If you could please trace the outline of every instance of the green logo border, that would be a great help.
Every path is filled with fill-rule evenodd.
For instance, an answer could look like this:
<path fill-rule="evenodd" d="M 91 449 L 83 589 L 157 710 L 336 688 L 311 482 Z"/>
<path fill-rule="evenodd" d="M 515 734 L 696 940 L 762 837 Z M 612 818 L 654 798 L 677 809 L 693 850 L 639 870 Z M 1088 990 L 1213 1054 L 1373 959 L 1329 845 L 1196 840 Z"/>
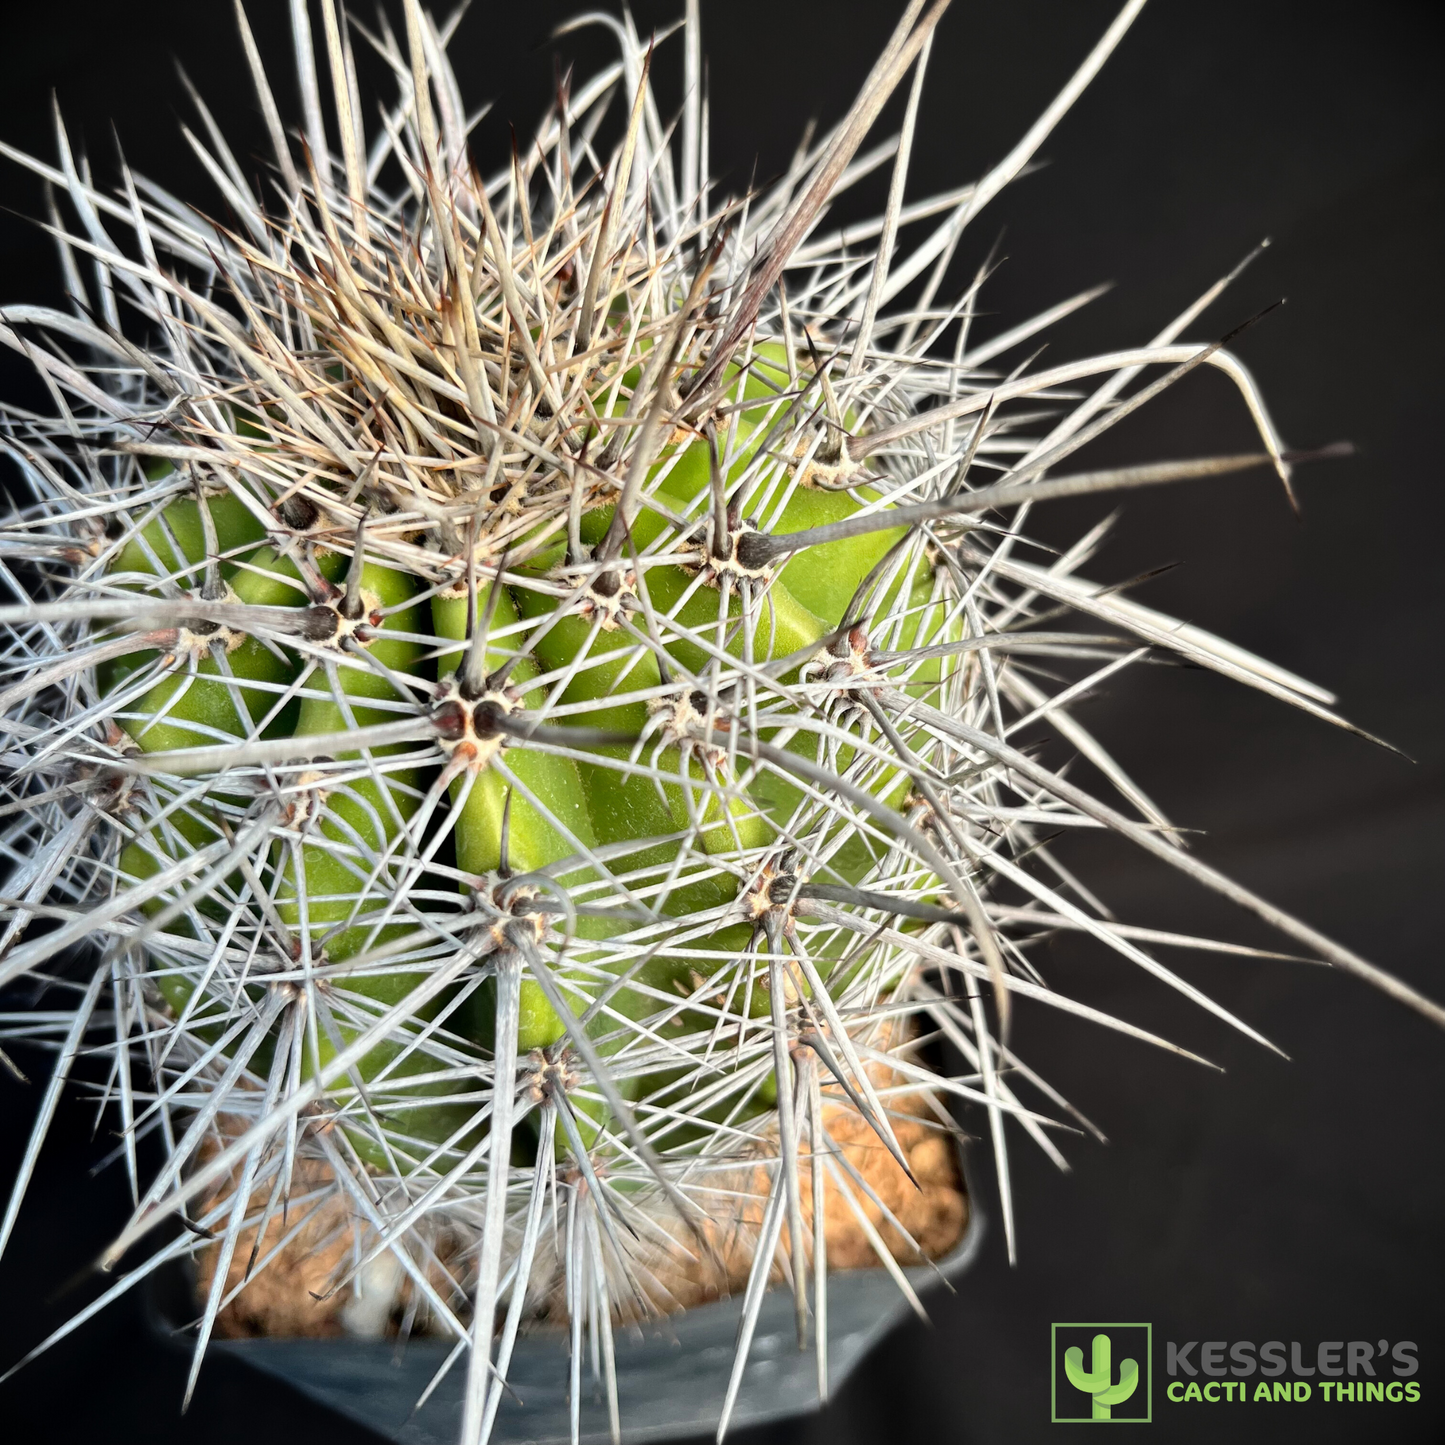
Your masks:
<path fill-rule="evenodd" d="M 1050 1381 L 1051 1423 L 1116 1423 L 1121 1424 L 1152 1423 L 1152 1324 L 1141 1322 L 1056 1322 L 1051 1324 Z M 1118 1329 L 1142 1329 L 1146 1330 L 1147 1370 L 1147 1382 L 1148 1386 L 1146 1414 L 1142 1419 L 1120 1419 L 1105 1421 L 1096 1421 L 1088 1417 L 1058 1417 L 1056 1401 L 1058 1365 L 1057 1332 L 1061 1328 L 1077 1328 L 1101 1330 Z"/>

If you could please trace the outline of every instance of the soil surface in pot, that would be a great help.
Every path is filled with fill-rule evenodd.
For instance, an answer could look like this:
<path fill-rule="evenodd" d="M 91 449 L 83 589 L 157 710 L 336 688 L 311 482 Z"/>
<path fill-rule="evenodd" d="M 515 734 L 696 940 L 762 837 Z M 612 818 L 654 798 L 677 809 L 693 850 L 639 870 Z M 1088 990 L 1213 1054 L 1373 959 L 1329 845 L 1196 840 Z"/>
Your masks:
<path fill-rule="evenodd" d="M 352 1206 L 334 1184 L 328 1163 L 302 1155 L 297 1158 L 286 1223 L 277 1209 L 262 1240 L 253 1228 L 242 1233 L 227 1274 L 228 1303 L 217 1318 L 216 1334 L 224 1338 L 394 1335 L 411 1315 L 409 1329 L 425 1331 L 426 1313 L 412 1308 L 413 1285 L 390 1255 L 368 1265 L 358 1288 L 352 1277 L 360 1243 Z M 831 1170 L 825 1175 L 824 1214 L 829 1271 L 880 1267 L 875 1238 L 905 1267 L 943 1258 L 958 1244 L 968 1224 L 969 1204 L 959 1166 L 956 1137 L 915 1094 L 891 1101 L 893 1130 L 916 1182 L 915 1186 L 853 1106 L 841 1100 L 824 1105 L 825 1128 L 838 1150 L 845 1189 Z M 730 1185 L 738 1202 L 729 1217 L 710 1219 L 706 1230 L 714 1259 L 700 1260 L 695 1243 L 675 1219 L 664 1227 L 685 1243 L 670 1262 L 649 1261 L 651 1302 L 662 1313 L 700 1305 L 744 1287 L 772 1178 L 769 1164 L 740 1165 Z M 465 1245 L 445 1231 L 430 1241 L 435 1260 L 427 1274 L 459 1314 L 466 1310 L 446 1267 Z M 556 1286 L 540 1290 L 532 1317 L 535 1324 L 555 1324 L 566 1319 L 558 1270 Z M 800 1192 L 810 1246 L 812 1235 L 812 1160 L 805 1147 L 800 1158 Z M 197 1257 L 199 1296 L 203 1301 L 211 1289 L 221 1248 L 210 1244 Z M 264 1213 L 269 1188 L 252 1196 L 251 1213 Z M 783 1280 L 782 1262 L 774 1266 L 773 1282 Z M 779 1249 L 786 1255 L 789 1243 L 785 1229 Z"/>

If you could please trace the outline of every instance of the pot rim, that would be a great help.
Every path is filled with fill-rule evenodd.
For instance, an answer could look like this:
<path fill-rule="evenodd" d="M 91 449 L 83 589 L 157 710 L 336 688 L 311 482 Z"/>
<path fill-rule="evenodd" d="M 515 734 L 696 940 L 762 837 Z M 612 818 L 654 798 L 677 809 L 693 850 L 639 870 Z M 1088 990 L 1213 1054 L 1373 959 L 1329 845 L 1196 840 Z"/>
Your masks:
<path fill-rule="evenodd" d="M 454 1445 L 459 1436 L 463 1371 L 451 1370 L 419 1411 L 414 1406 L 454 1344 L 429 1337 L 395 1340 L 275 1337 L 211 1341 L 208 1348 L 279 1380 L 317 1402 L 400 1445 Z M 731 1370 L 743 1297 L 740 1293 L 616 1332 L 616 1366 L 623 1441 L 629 1445 L 714 1434 Z M 773 1286 L 765 1296 L 730 1429 L 759 1425 L 815 1413 L 827 1402 L 819 1397 L 815 1348 L 797 1349 L 791 1291 Z M 566 1332 L 556 1327 L 518 1335 L 508 1376 L 511 1388 L 499 1411 L 491 1439 L 495 1445 L 569 1445 Z M 888 1271 L 880 1266 L 828 1274 L 829 1396 L 833 1398 L 872 1351 L 914 1312 Z M 919 1296 L 959 1279 L 978 1259 L 986 1227 L 971 1160 L 973 1140 L 955 1135 L 968 1215 L 963 1234 L 951 1252 L 936 1262 L 905 1267 L 903 1274 Z M 190 1352 L 190 1321 L 181 1322 L 195 1296 L 189 1259 L 152 1276 L 145 1295 L 151 1331 L 170 1349 Z M 584 1366 L 580 1445 L 601 1445 L 611 1439 L 603 1393 Z"/>

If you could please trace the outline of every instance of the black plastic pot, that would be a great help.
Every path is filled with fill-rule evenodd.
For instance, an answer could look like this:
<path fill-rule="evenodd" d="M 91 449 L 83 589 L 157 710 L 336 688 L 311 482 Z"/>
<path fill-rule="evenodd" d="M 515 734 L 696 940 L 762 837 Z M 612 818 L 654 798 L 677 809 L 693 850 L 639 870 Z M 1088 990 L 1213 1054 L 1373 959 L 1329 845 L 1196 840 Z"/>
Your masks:
<path fill-rule="evenodd" d="M 448 1342 L 423 1338 L 400 1345 L 393 1341 L 281 1338 L 216 1341 L 210 1348 L 282 1380 L 318 1402 L 403 1445 L 455 1445 L 460 1435 L 464 1368 L 457 1364 L 418 1412 L 414 1406 L 450 1350 Z M 617 1333 L 616 1363 L 623 1442 L 661 1441 L 715 1433 L 731 1371 L 742 1302 L 740 1295 Z M 765 1297 L 732 1423 L 740 1427 L 805 1415 L 819 1408 L 815 1353 L 797 1349 L 791 1292 L 774 1289 Z M 559 1329 L 518 1337 L 508 1376 L 513 1394 L 503 1399 L 492 1438 L 499 1445 L 562 1445 L 570 1439 L 567 1339 Z M 875 1268 L 829 1275 L 829 1393 L 836 1393 L 871 1350 L 912 1312 L 887 1270 Z M 919 1294 L 960 1278 L 978 1255 L 984 1228 L 964 1149 L 961 1154 L 970 1211 L 965 1233 L 953 1251 L 937 1264 L 904 1270 Z M 580 1440 L 598 1445 L 610 1439 L 604 1391 L 584 1365 Z M 158 1310 L 157 1325 L 178 1345 L 186 1339 L 174 1323 L 181 1310 Z"/>

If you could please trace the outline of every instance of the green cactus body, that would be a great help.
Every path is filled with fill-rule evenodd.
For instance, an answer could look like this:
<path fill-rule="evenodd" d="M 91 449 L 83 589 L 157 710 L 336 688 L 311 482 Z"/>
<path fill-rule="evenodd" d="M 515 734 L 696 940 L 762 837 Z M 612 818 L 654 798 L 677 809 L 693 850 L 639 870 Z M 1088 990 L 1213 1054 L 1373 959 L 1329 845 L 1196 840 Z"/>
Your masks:
<path fill-rule="evenodd" d="M 405 698 L 388 676 L 409 675 L 444 690 L 460 669 L 474 630 L 487 623 L 486 671 L 502 674 L 517 705 L 588 729 L 637 735 L 656 767 L 653 778 L 628 773 L 617 764 L 636 749 L 618 743 L 595 749 L 596 762 L 513 744 L 497 749 L 492 766 L 462 769 L 443 781 L 452 808 L 449 837 L 432 850 L 475 882 L 503 865 L 517 875 L 578 857 L 579 867 L 557 877 L 562 888 L 582 887 L 597 874 L 581 860 L 587 850 L 639 843 L 623 860 L 644 891 L 667 879 L 664 914 L 680 920 L 737 898 L 737 873 L 693 864 L 677 878 L 678 844 L 648 842 L 692 828 L 704 854 L 764 848 L 804 796 L 800 787 L 754 769 L 746 785 L 724 752 L 648 741 L 649 704 L 614 700 L 658 691 L 668 667 L 696 676 L 715 654 L 763 662 L 808 654 L 842 619 L 859 586 L 897 538 L 876 532 L 826 546 L 781 568 L 748 630 L 736 586 L 723 606 L 717 580 L 673 563 L 646 565 L 637 584 L 649 607 L 700 638 L 715 637 L 711 648 L 677 639 L 661 657 L 638 645 L 635 629 L 591 615 L 558 613 L 560 582 L 533 562 L 494 596 L 492 582 L 475 588 L 477 614 L 468 622 L 466 585 L 430 587 L 430 601 L 412 602 L 424 583 L 395 567 L 366 562 L 359 577 L 362 610 L 381 624 L 361 629 L 345 654 L 276 646 L 239 629 L 188 668 L 163 677 L 126 710 L 123 723 L 144 751 L 157 753 L 208 745 L 258 728 L 266 738 L 323 736 L 391 721 Z M 370 963 L 415 928 L 395 900 L 375 893 L 372 859 L 394 855 L 437 774 L 386 767 L 382 777 L 353 775 L 332 787 L 325 771 L 305 775 L 289 806 L 305 823 L 273 846 L 276 914 L 327 981 L 386 1008 L 405 998 L 421 976 Z M 296 564 L 264 545 L 251 510 L 225 496 L 208 503 L 231 597 L 257 606 L 303 608 L 309 588 Z M 686 956 L 646 961 L 610 1004 L 612 1015 L 645 1017 L 659 992 L 684 994 L 747 948 L 750 929 L 738 923 L 696 936 Z M 116 573 L 193 575 L 209 561 L 195 502 L 172 502 L 116 557 Z M 787 472 L 774 480 L 760 522 L 784 534 L 855 515 L 871 498 L 793 485 Z M 710 447 L 697 440 L 666 453 L 652 469 L 664 504 L 687 509 L 708 489 Z M 566 1027 L 534 980 L 521 983 L 516 1047 L 522 1055 L 559 1043 Z M 390 1041 L 368 1052 L 354 1071 L 359 1084 L 382 1077 L 394 1085 L 438 1067 L 429 1049 Z M 433 1142 L 458 1136 L 466 1107 L 418 1103 L 409 1110 L 408 1130 Z M 886 606 L 909 589 L 900 646 L 921 637 L 930 573 L 920 566 L 911 583 L 894 578 Z M 488 984 L 448 1023 L 484 1051 L 495 1047 Z M 121 870 L 137 880 L 154 875 L 175 849 L 144 836 L 126 848 Z M 768 368 L 781 349 L 771 346 L 732 397 L 767 399 L 787 377 Z M 766 427 L 743 411 L 728 480 L 744 477 Z M 307 1069 L 321 1071 L 358 1029 L 340 1025 L 313 1038 Z M 349 559 L 339 552 L 308 552 L 313 589 L 342 579 Z M 173 825 L 184 842 L 197 848 L 217 839 L 216 825 L 183 809 Z M 631 547 L 646 550 L 671 524 L 645 506 L 631 530 Z M 594 547 L 606 536 L 613 508 L 584 511 L 579 535 Z M 870 785 L 898 807 L 910 791 L 907 776 L 895 772 Z M 603 919 L 583 916 L 574 925 L 579 942 L 617 931 Z M 731 1005 L 763 1019 L 770 1008 L 765 990 L 755 989 Z M 776 1081 L 760 1079 L 749 1113 L 776 1103 Z M 193 986 L 177 977 L 167 987 L 173 1007 L 186 1008 Z M 104 682 L 122 688 L 144 657 L 111 669 Z M 424 1027 L 456 994 L 452 988 L 416 1013 Z M 816 737 L 804 733 L 784 740 L 803 756 L 817 756 Z M 626 1090 L 667 1089 L 676 1079 L 665 1070 Z M 265 684 L 252 690 L 211 681 L 222 665 L 238 680 Z M 683 1013 L 669 1025 L 673 1032 L 712 1024 Z M 531 653 L 516 653 L 530 630 L 542 632 Z M 586 954 L 566 977 L 575 985 L 587 973 Z M 447 1094 L 447 1086 L 421 1083 L 417 1094 Z M 855 846 L 853 871 L 862 872 L 869 855 Z M 378 760 L 401 751 L 394 745 L 373 750 Z M 336 765 L 361 757 L 342 749 Z"/>

